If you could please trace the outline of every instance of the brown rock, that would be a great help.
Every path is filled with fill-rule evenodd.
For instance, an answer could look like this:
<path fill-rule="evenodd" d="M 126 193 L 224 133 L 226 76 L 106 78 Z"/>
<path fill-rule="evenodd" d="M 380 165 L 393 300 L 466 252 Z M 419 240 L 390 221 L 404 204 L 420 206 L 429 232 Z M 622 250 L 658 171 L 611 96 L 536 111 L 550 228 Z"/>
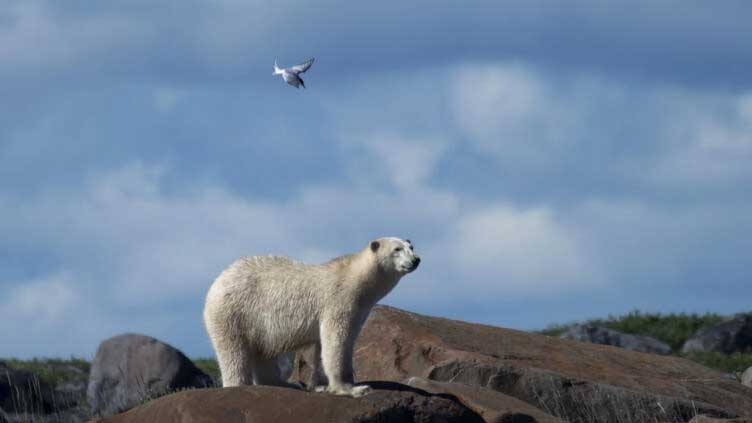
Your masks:
<path fill-rule="evenodd" d="M 536 408 L 523 401 L 496 391 L 460 383 L 430 381 L 426 379 L 417 377 L 411 377 L 405 382 L 409 385 L 433 393 L 447 393 L 453 395 L 466 406 L 481 415 L 486 422 L 513 422 L 511 421 L 546 423 L 563 423 L 563 421 Z"/>
<path fill-rule="evenodd" d="M 162 397 L 118 415 L 94 420 L 97 423 L 139 423 L 148 422 L 171 423 L 207 423 L 211 422 L 234 423 L 297 423 L 301 422 L 314 423 L 351 422 L 384 423 L 388 422 L 483 423 L 481 417 L 449 396 L 433 395 L 415 388 L 391 382 L 370 382 L 375 391 L 361 398 L 354 398 L 268 386 L 246 386 L 242 387 L 188 390 Z"/>
<path fill-rule="evenodd" d="M 604 421 L 652 422 L 656 421 L 688 421 L 699 412 L 721 418 L 752 414 L 752 399 L 747 388 L 727 378 L 722 374 L 682 358 L 642 353 L 609 346 L 565 340 L 532 333 L 415 314 L 379 305 L 372 312 L 358 340 L 354 359 L 357 379 L 403 380 L 413 376 L 439 381 L 459 382 L 504 393 L 534 406 L 550 414 L 571 422 Z M 297 374 L 304 377 L 309 371 L 304 355 L 298 355 L 296 365 Z"/>

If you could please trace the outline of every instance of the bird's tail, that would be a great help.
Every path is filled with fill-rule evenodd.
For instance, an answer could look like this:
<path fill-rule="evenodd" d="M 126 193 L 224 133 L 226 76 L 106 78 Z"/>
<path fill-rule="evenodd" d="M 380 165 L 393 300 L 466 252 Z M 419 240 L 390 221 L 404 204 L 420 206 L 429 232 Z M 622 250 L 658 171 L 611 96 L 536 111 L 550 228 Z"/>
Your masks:
<path fill-rule="evenodd" d="M 277 63 L 277 59 L 275 59 L 274 64 L 273 70 L 273 75 L 276 75 L 282 73 L 282 70 L 278 67 Z"/>

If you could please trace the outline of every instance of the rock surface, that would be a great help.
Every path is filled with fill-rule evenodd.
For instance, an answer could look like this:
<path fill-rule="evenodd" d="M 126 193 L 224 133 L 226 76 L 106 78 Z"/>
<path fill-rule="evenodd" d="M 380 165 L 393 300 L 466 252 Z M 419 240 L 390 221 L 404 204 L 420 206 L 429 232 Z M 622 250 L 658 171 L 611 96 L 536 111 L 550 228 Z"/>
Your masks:
<path fill-rule="evenodd" d="M 194 387 L 198 388 L 212 386 L 211 378 L 198 369 L 183 353 L 171 346 L 148 336 L 133 334 L 125 334 L 102 341 L 92 363 L 87 391 L 87 399 L 94 413 L 105 416 L 123 411 L 147 400 L 175 390 Z"/>
<path fill-rule="evenodd" d="M 22 414 L 26 413 L 36 415 L 44 414 L 50 412 L 53 408 L 54 401 L 51 388 L 30 371 L 13 369 L 0 361 L 0 409 L 10 414 L 17 413 Z"/>
<path fill-rule="evenodd" d="M 746 386 L 752 388 L 752 367 L 750 367 L 742 374 L 741 379 L 741 383 Z"/>
<path fill-rule="evenodd" d="M 752 418 L 741 418 L 725 419 L 715 418 L 703 415 L 698 415 L 692 419 L 689 423 L 752 423 Z"/>
<path fill-rule="evenodd" d="M 559 339 L 531 333 L 420 315 L 378 305 L 372 312 L 358 340 L 354 360 L 357 379 L 402 380 L 415 376 L 436 381 L 462 383 L 503 393 L 532 405 L 550 414 L 571 422 L 607 421 L 653 422 L 657 421 L 687 421 L 699 412 L 718 417 L 733 417 L 752 414 L 752 391 L 722 374 L 682 358 L 640 353 L 614 347 Z M 296 357 L 296 374 L 304 379 L 311 372 L 303 353 Z"/>
<path fill-rule="evenodd" d="M 729 354 L 737 352 L 752 352 L 752 313 L 746 314 L 738 314 L 714 326 L 704 329 L 700 331 L 685 342 L 682 348 L 682 352 L 686 353 L 695 352 L 720 352 L 725 354 Z"/>
<path fill-rule="evenodd" d="M 233 422 L 314 423 L 348 422 L 377 423 L 425 422 L 440 423 L 483 423 L 481 417 L 452 398 L 435 395 L 403 385 L 389 382 L 370 383 L 375 391 L 361 398 L 352 398 L 278 387 L 258 386 L 189 390 L 162 397 L 118 415 L 94 420 L 99 423 L 140 423 L 144 422 L 175 423 Z"/>
<path fill-rule="evenodd" d="M 459 383 L 443 382 L 438 382 L 416 377 L 411 377 L 405 382 L 409 385 L 433 393 L 446 393 L 454 395 L 461 403 L 481 415 L 486 422 L 511 422 L 564 423 L 561 419 L 552 416 L 520 400 L 496 391 Z"/>
<path fill-rule="evenodd" d="M 665 355 L 671 354 L 672 350 L 670 346 L 652 337 L 634 335 L 625 333 L 615 330 L 590 324 L 577 324 L 571 326 L 560 338 L 605 345 L 609 345 L 624 348 L 630 350 Z"/>

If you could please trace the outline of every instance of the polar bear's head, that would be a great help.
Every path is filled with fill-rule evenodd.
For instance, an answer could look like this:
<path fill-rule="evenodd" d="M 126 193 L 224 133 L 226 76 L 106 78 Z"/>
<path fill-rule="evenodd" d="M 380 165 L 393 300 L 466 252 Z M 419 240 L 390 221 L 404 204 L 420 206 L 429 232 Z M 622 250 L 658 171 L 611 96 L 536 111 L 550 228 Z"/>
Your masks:
<path fill-rule="evenodd" d="M 375 240 L 370 243 L 370 249 L 375 255 L 381 269 L 388 272 L 403 275 L 414 271 L 418 266 L 421 260 L 414 252 L 414 249 L 410 240 L 404 240 L 394 237 L 386 237 Z"/>

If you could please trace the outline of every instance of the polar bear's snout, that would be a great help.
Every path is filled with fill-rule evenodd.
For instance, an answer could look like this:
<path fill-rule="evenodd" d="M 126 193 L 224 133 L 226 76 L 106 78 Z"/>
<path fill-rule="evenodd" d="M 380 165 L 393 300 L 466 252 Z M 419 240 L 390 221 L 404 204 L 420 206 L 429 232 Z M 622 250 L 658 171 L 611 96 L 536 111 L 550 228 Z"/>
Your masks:
<path fill-rule="evenodd" d="M 407 270 L 408 274 L 409 273 L 417 269 L 421 261 L 420 257 L 416 255 L 415 257 L 414 255 Z"/>
<path fill-rule="evenodd" d="M 398 245 L 395 249 L 397 255 L 397 268 L 405 273 L 409 273 L 417 269 L 421 261 L 421 258 L 415 254 L 413 245 L 409 239 L 403 240 L 396 238 L 395 239 Z"/>

